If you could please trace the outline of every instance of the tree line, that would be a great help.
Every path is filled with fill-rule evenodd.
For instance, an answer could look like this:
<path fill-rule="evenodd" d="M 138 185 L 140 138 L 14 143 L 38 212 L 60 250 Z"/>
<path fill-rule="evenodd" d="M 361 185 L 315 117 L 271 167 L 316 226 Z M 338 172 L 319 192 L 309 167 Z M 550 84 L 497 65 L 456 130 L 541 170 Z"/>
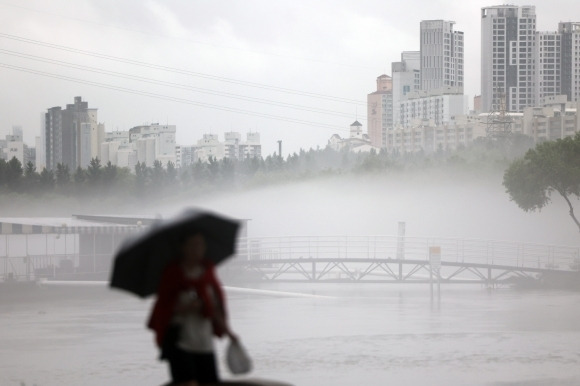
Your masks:
<path fill-rule="evenodd" d="M 442 148 L 430 153 L 422 151 L 410 153 L 388 152 L 384 149 L 365 153 L 356 153 L 345 150 L 336 151 L 329 148 L 304 150 L 289 155 L 284 159 L 276 154 L 239 160 L 226 158 L 219 160 L 211 157 L 208 162 L 198 162 L 178 169 L 171 161 L 164 165 L 158 160 L 151 167 L 139 162 L 132 170 L 107 163 L 103 166 L 98 158 L 92 159 L 87 167 L 70 170 L 67 165 L 58 164 L 54 170 L 43 169 L 39 172 L 31 162 L 23 166 L 17 158 L 6 161 L 0 158 L 0 192 L 10 192 L 40 197 L 48 195 L 71 196 L 86 198 L 114 195 L 128 199 L 204 193 L 214 190 L 229 190 L 265 184 L 351 173 L 377 173 L 396 170 L 408 170 L 438 167 L 469 168 L 479 169 L 483 167 L 492 168 L 504 167 L 532 146 L 531 138 L 523 136 L 514 136 L 507 144 L 487 139 L 478 139 L 470 145 L 451 150 Z"/>

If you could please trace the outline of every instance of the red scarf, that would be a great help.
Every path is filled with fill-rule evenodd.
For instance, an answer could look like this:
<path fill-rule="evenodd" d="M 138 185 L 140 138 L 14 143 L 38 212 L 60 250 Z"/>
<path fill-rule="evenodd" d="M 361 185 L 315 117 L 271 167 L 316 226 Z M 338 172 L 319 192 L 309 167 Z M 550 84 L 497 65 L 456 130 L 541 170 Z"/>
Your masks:
<path fill-rule="evenodd" d="M 215 304 L 210 292 L 212 289 L 217 299 L 217 306 L 222 309 L 217 312 L 222 312 L 225 319 L 225 299 L 223 291 L 219 282 L 216 277 L 214 265 L 210 262 L 204 263 L 204 271 L 199 278 L 193 279 L 186 277 L 183 267 L 179 263 L 179 259 L 168 265 L 163 274 L 158 291 L 158 296 L 153 308 L 147 327 L 155 331 L 157 345 L 161 347 L 165 332 L 171 321 L 180 294 L 185 291 L 195 290 L 202 303 L 202 315 L 207 318 L 212 320 L 214 334 L 221 338 L 224 332 L 214 321 L 215 311 Z"/>

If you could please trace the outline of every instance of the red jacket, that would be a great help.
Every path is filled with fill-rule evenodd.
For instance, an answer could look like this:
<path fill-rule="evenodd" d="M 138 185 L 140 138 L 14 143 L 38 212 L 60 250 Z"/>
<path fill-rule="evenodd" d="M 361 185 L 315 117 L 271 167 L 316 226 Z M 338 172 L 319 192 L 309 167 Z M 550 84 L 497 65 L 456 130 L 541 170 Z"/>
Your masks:
<path fill-rule="evenodd" d="M 216 312 L 222 312 L 224 320 L 226 316 L 225 307 L 225 297 L 223 291 L 215 273 L 214 265 L 210 262 L 204 263 L 205 267 L 204 273 L 200 277 L 195 279 L 187 278 L 179 260 L 168 265 L 162 276 L 158 291 L 158 295 L 149 320 L 147 326 L 155 332 L 157 345 L 161 348 L 165 332 L 173 317 L 179 295 L 185 291 L 195 290 L 202 303 L 202 315 L 212 320 L 214 334 L 220 337 L 223 335 L 224 331 L 215 321 Z M 218 304 L 215 304 L 209 290 L 213 290 Z"/>

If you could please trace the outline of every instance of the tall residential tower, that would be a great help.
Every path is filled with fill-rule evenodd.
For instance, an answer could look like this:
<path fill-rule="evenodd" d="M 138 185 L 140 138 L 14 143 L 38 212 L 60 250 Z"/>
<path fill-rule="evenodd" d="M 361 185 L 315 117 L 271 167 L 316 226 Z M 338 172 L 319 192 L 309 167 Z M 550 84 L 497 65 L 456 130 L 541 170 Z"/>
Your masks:
<path fill-rule="evenodd" d="M 427 91 L 449 87 L 458 88 L 462 92 L 464 84 L 464 45 L 463 32 L 453 30 L 454 22 L 441 20 L 425 20 L 420 22 L 420 63 L 421 89 Z"/>
<path fill-rule="evenodd" d="M 526 107 L 534 105 L 535 91 L 534 45 L 536 30 L 536 15 L 534 6 L 500 5 L 502 6 L 483 7 L 481 13 L 481 76 L 482 112 L 499 110 L 501 98 L 505 98 L 507 111 L 520 112 Z"/>
<path fill-rule="evenodd" d="M 560 22 L 558 31 L 561 37 L 561 94 L 567 95 L 567 100 L 576 102 L 580 101 L 580 22 Z"/>
<path fill-rule="evenodd" d="M 393 99 L 392 78 L 384 74 L 377 78 L 377 91 L 367 95 L 367 114 L 368 134 L 372 146 L 381 148 L 386 146 L 386 140 L 387 130 L 392 129 L 393 125 Z"/>
<path fill-rule="evenodd" d="M 89 164 L 90 160 L 99 156 L 98 152 L 104 137 L 104 125 L 97 125 L 97 109 L 88 107 L 88 102 L 82 101 L 82 97 L 74 97 L 74 104 L 68 104 L 64 110 L 60 107 L 49 108 L 45 116 L 43 135 L 44 151 L 47 169 L 54 170 L 59 163 L 67 165 L 72 172 L 78 167 L 86 168 Z"/>

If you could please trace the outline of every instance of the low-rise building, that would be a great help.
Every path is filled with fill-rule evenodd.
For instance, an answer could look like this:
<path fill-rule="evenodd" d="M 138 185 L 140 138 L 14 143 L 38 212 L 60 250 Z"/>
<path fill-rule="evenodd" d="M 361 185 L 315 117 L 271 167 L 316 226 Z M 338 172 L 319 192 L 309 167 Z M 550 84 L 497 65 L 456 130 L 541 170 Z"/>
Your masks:
<path fill-rule="evenodd" d="M 196 150 L 196 146 L 190 145 L 192 146 L 188 146 L 176 145 L 176 167 L 180 168 L 188 166 L 193 164 L 197 161 Z"/>
<path fill-rule="evenodd" d="M 219 160 L 226 158 L 233 159 L 257 158 L 261 157 L 261 153 L 260 134 L 255 132 L 249 132 L 246 137 L 246 141 L 241 141 L 241 134 L 237 132 L 228 132 L 224 134 L 225 142 L 220 142 L 217 134 L 204 134 L 195 147 L 195 154 L 194 159 L 203 162 L 208 162 L 210 157 Z"/>
<path fill-rule="evenodd" d="M 567 102 L 566 94 L 549 98 L 547 98 L 543 107 L 532 107 L 524 109 L 523 118 L 523 133 L 533 138 L 536 143 L 548 140 L 555 140 L 574 135 L 580 131 L 580 122 L 578 115 L 580 104 L 579 102 Z"/>
<path fill-rule="evenodd" d="M 364 133 L 362 129 L 362 124 L 357 120 L 350 125 L 350 136 L 347 138 L 342 138 L 337 134 L 332 135 L 328 142 L 327 147 L 328 147 L 336 151 L 341 151 L 345 150 L 357 153 L 364 152 L 369 152 L 373 149 L 379 152 L 380 148 L 372 145 L 368 134 Z"/>
<path fill-rule="evenodd" d="M 458 87 L 446 87 L 441 89 L 428 91 L 416 91 L 408 94 L 406 99 L 400 101 L 398 105 L 398 111 L 394 112 L 399 115 L 397 120 L 403 128 L 412 126 L 412 123 L 417 120 L 432 120 L 437 125 L 442 125 L 450 122 L 454 116 L 467 115 L 469 110 L 468 103 L 468 97 L 462 93 L 462 89 Z"/>
<path fill-rule="evenodd" d="M 246 142 L 240 143 L 239 154 L 240 158 L 242 157 L 246 159 L 249 158 L 261 158 L 261 151 L 260 134 L 256 132 L 248 132 L 246 138 Z"/>
<path fill-rule="evenodd" d="M 133 170 L 137 162 L 143 163 L 148 167 L 152 167 L 155 161 L 160 161 L 164 167 L 170 162 L 176 165 L 176 154 L 175 137 L 176 129 L 175 125 L 161 125 L 156 123 L 149 125 L 143 125 L 134 127 L 127 131 L 114 131 L 105 134 L 105 137 L 100 149 L 102 163 L 107 164 L 108 162 L 119 167 L 127 167 Z"/>
<path fill-rule="evenodd" d="M 129 138 L 131 143 L 135 143 L 135 148 L 137 152 L 137 158 L 138 162 L 145 163 L 145 166 L 152 167 L 155 161 L 160 161 L 165 167 L 169 161 L 175 164 L 176 160 L 175 155 L 176 141 L 175 143 L 176 125 L 161 125 L 158 123 L 151 123 L 153 124 L 133 127 L 129 131 Z"/>
<path fill-rule="evenodd" d="M 21 126 L 13 126 L 11 133 L 5 136 L 6 139 L 0 140 L 0 158 L 9 161 L 14 157 L 19 160 L 23 167 L 29 162 L 36 164 L 35 150 L 34 148 L 30 148 L 23 142 L 23 132 Z"/>

